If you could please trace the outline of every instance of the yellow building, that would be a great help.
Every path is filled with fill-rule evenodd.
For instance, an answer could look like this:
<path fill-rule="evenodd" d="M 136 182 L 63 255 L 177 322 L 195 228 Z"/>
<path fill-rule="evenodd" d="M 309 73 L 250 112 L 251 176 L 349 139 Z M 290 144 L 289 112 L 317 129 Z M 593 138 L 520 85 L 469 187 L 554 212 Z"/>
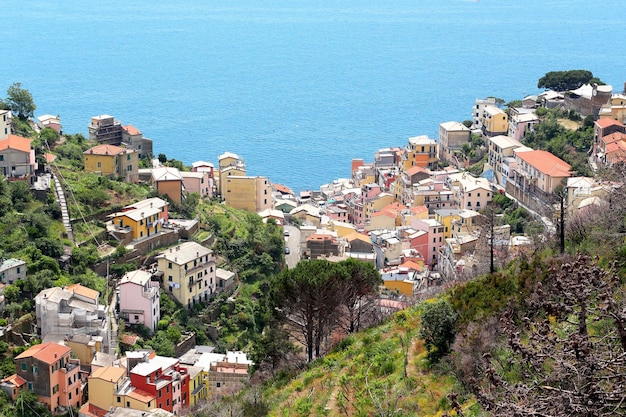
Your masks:
<path fill-rule="evenodd" d="M 453 221 L 460 219 L 460 214 L 462 210 L 458 209 L 442 209 L 438 210 L 435 210 L 435 220 L 442 224 L 444 227 L 443 237 L 446 239 L 451 238 L 452 226 Z"/>
<path fill-rule="evenodd" d="M 251 176 L 229 176 L 224 178 L 223 187 L 224 194 L 222 196 L 225 204 L 231 207 L 245 210 L 257 213 L 264 210 L 272 208 L 272 190 L 270 181 L 267 177 Z"/>
<path fill-rule="evenodd" d="M 487 105 L 484 109 L 482 119 L 482 124 L 481 128 L 483 133 L 483 136 L 488 137 L 500 135 L 506 135 L 508 131 L 508 115 L 501 109 L 493 105 Z"/>
<path fill-rule="evenodd" d="M 245 161 L 236 154 L 230 152 L 226 152 L 218 156 L 218 163 L 217 188 L 220 195 L 224 200 L 225 188 L 225 178 L 232 176 L 246 176 L 246 170 Z"/>
<path fill-rule="evenodd" d="M 203 402 L 208 398 L 208 387 L 206 382 L 208 379 L 208 372 L 204 372 L 203 368 L 199 366 L 188 366 L 180 365 L 186 369 L 189 375 L 189 407 L 193 409 L 194 406 Z"/>
<path fill-rule="evenodd" d="M 169 204 L 164 200 L 155 197 L 135 203 L 125 207 L 122 211 L 113 215 L 112 222 L 112 226 L 117 229 L 125 229 L 130 231 L 133 240 L 136 240 L 159 233 L 163 224 L 169 220 Z"/>
<path fill-rule="evenodd" d="M 100 174 L 104 176 L 118 177 L 122 177 L 128 182 L 136 182 L 138 179 L 138 155 L 135 150 L 123 148 L 118 146 L 102 144 L 91 148 L 84 152 L 84 168 L 86 172 L 91 172 Z"/>
<path fill-rule="evenodd" d="M 353 224 L 339 221 L 331 221 L 330 224 L 329 230 L 333 231 L 337 233 L 337 237 L 342 238 L 351 234 L 355 233 L 357 230 Z"/>
<path fill-rule="evenodd" d="M 146 411 L 157 408 L 157 400 L 155 396 L 144 391 L 136 389 L 125 383 L 128 379 L 125 368 L 121 367 L 105 366 L 96 370 L 89 376 L 88 383 L 88 402 L 81 408 L 80 412 L 84 415 L 99 415 L 102 411 L 107 412 L 114 407 L 123 407 L 142 411 Z"/>
<path fill-rule="evenodd" d="M 371 218 L 372 214 L 375 212 L 381 211 L 383 208 L 395 202 L 396 200 L 395 196 L 389 193 L 381 193 L 373 199 L 365 203 L 364 212 L 366 220 Z"/>
<path fill-rule="evenodd" d="M 216 291 L 216 273 L 215 258 L 211 250 L 195 242 L 185 242 L 161 252 L 157 257 L 158 263 L 158 269 L 163 275 L 163 286 L 182 304 L 189 308 L 198 303 L 208 301 Z"/>
<path fill-rule="evenodd" d="M 425 135 L 414 137 L 408 139 L 408 147 L 406 151 L 406 157 L 403 168 L 405 171 L 415 166 L 424 167 L 422 168 L 432 167 L 434 163 L 438 161 L 438 151 L 437 142 Z"/>

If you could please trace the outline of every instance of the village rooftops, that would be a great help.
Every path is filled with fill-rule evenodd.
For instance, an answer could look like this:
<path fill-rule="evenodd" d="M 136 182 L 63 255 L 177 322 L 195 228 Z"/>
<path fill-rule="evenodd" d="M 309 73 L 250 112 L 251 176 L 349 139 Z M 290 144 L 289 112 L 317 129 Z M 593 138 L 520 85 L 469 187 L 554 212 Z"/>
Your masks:
<path fill-rule="evenodd" d="M 210 162 L 204 161 L 197 161 L 192 163 L 192 168 L 208 167 L 213 168 L 214 168 L 214 164 Z"/>
<path fill-rule="evenodd" d="M 136 366 L 132 368 L 131 373 L 143 376 L 147 376 L 154 372 L 158 370 L 166 370 L 176 365 L 179 361 L 179 359 L 160 356 L 156 355 L 147 362 L 139 362 Z"/>
<path fill-rule="evenodd" d="M 160 167 L 152 169 L 152 178 L 156 181 L 182 181 L 182 176 L 177 168 L 169 167 Z"/>
<path fill-rule="evenodd" d="M 457 121 L 451 121 L 447 122 L 441 123 L 440 124 L 441 127 L 448 131 L 467 131 L 471 130 L 461 123 Z"/>
<path fill-rule="evenodd" d="M 163 258 L 178 265 L 182 265 L 209 254 L 213 254 L 211 250 L 195 242 L 185 242 L 161 252 L 158 256 Z"/>
<path fill-rule="evenodd" d="M 31 150 L 31 140 L 17 135 L 9 134 L 7 138 L 0 141 L 0 151 L 7 149 L 11 149 L 29 153 Z"/>
<path fill-rule="evenodd" d="M 111 156 L 115 156 L 124 154 L 129 153 L 134 153 L 134 150 L 118 146 L 106 144 L 100 144 L 102 145 L 97 145 L 83 152 L 84 155 L 94 155 Z"/>
<path fill-rule="evenodd" d="M 150 281 L 152 274 L 146 271 L 140 270 L 135 270 L 126 273 L 120 281 L 120 284 L 129 283 L 133 283 L 138 285 L 143 286 Z"/>
<path fill-rule="evenodd" d="M 155 208 L 160 209 L 168 205 L 167 201 L 164 200 L 157 197 L 153 197 L 148 199 L 142 200 L 124 207 L 124 210 L 132 210 L 134 209 L 139 210 L 147 208 Z"/>
<path fill-rule="evenodd" d="M 535 150 L 517 154 L 518 157 L 529 165 L 533 167 L 543 174 L 553 177 L 569 177 L 571 174 L 571 166 L 564 161 L 549 152 L 542 150 Z"/>
<path fill-rule="evenodd" d="M 48 364 L 52 364 L 59 360 L 63 356 L 71 352 L 71 348 L 52 342 L 48 342 L 37 345 L 34 345 L 19 355 L 14 358 L 17 359 L 22 359 L 32 357 Z"/>
<path fill-rule="evenodd" d="M 242 161 L 242 160 L 237 154 L 230 152 L 224 152 L 224 153 L 218 156 L 218 161 L 223 160 L 221 159 L 231 158 L 236 159 Z"/>
<path fill-rule="evenodd" d="M 523 146 L 523 144 L 517 140 L 508 136 L 503 135 L 499 135 L 497 136 L 491 137 L 489 140 L 497 146 L 503 149 L 507 149 L 513 147 L 519 147 Z"/>
<path fill-rule="evenodd" d="M 97 302 L 99 296 L 99 292 L 84 286 L 78 283 L 76 283 L 65 287 L 65 290 L 70 292 L 74 294 Z"/>
<path fill-rule="evenodd" d="M 595 121 L 595 124 L 599 126 L 601 128 L 605 128 L 611 126 L 624 126 L 623 123 L 619 122 L 619 121 L 612 118 L 600 118 L 599 120 Z"/>
<path fill-rule="evenodd" d="M 89 378 L 100 379 L 111 382 L 117 382 L 126 375 L 126 369 L 121 367 L 109 366 L 105 366 L 95 370 Z"/>
<path fill-rule="evenodd" d="M 141 135 L 141 131 L 132 125 L 125 125 L 127 126 L 123 126 L 123 129 L 130 135 Z"/>
<path fill-rule="evenodd" d="M 409 144 L 412 145 L 416 146 L 420 145 L 435 145 L 437 142 L 433 139 L 429 138 L 427 135 L 419 135 L 421 136 L 412 137 L 408 139 Z"/>

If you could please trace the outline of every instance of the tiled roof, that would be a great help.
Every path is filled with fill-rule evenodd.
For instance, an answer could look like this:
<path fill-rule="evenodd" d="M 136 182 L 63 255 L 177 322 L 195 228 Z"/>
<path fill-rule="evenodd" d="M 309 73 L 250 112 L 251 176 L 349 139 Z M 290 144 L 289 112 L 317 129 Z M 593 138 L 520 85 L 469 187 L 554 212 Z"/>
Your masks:
<path fill-rule="evenodd" d="M 137 342 L 139 338 L 138 336 L 130 334 L 123 334 L 120 338 L 120 343 L 124 344 L 128 346 L 134 346 Z"/>
<path fill-rule="evenodd" d="M 16 357 L 16 359 L 21 359 L 31 357 L 46 363 L 51 364 L 58 360 L 63 356 L 71 352 L 71 348 L 52 342 L 48 342 L 33 346 Z"/>
<path fill-rule="evenodd" d="M 151 275 L 149 272 L 141 270 L 134 270 L 126 273 L 120 280 L 120 284 L 129 283 L 133 283 L 142 286 L 146 284 L 151 279 Z"/>
<path fill-rule="evenodd" d="M 14 374 L 1 380 L 0 382 L 5 383 L 10 383 L 16 387 L 20 387 L 26 384 L 28 382 L 20 376 L 16 374 Z"/>
<path fill-rule="evenodd" d="M 130 135 L 140 135 L 141 133 L 141 131 L 132 125 L 127 125 L 122 128 Z"/>
<path fill-rule="evenodd" d="M 135 389 L 128 393 L 128 397 L 132 398 L 143 403 L 148 403 L 157 397 L 145 391 L 139 389 Z"/>
<path fill-rule="evenodd" d="M 281 193 L 284 194 L 294 194 L 292 190 L 288 187 L 281 184 L 279 184 L 273 183 L 272 185 L 274 189 L 275 189 Z"/>
<path fill-rule="evenodd" d="M 125 148 L 117 146 L 105 144 L 101 144 L 103 145 L 98 145 L 91 148 L 83 152 L 84 155 L 93 155 L 110 156 L 114 156 L 122 154 L 126 152 L 134 152 L 133 150 L 129 150 Z"/>
<path fill-rule="evenodd" d="M 155 181 L 182 181 L 182 177 L 178 169 L 171 167 L 162 167 L 160 168 L 156 168 L 152 170 L 152 176 Z"/>
<path fill-rule="evenodd" d="M 418 173 L 428 173 L 428 171 L 424 168 L 419 166 L 415 166 L 411 168 L 407 170 L 406 169 L 406 174 L 412 177 L 412 176 L 417 174 Z"/>
<path fill-rule="evenodd" d="M 615 125 L 618 126 L 622 126 L 624 125 L 620 122 L 614 119 L 610 118 L 602 118 L 594 122 L 601 128 L 604 128 Z"/>
<path fill-rule="evenodd" d="M 160 252 L 159 256 L 163 257 L 169 261 L 174 263 L 177 265 L 183 265 L 206 255 L 212 254 L 212 251 L 198 243 L 190 241 L 189 242 L 185 242 Z"/>
<path fill-rule="evenodd" d="M 9 134 L 7 138 L 1 141 L 0 142 L 0 151 L 7 149 L 11 149 L 29 153 L 31 150 L 31 140 L 26 138 L 21 137 L 16 135 Z"/>
<path fill-rule="evenodd" d="M 608 144 L 623 140 L 626 140 L 626 133 L 619 132 L 615 132 L 610 134 L 603 137 L 602 140 L 605 144 Z"/>
<path fill-rule="evenodd" d="M 126 369 L 121 367 L 108 366 L 104 366 L 95 370 L 90 377 L 91 378 L 100 379 L 111 382 L 116 382 L 120 380 L 126 373 Z"/>
<path fill-rule="evenodd" d="M 416 271 L 420 271 L 424 268 L 417 263 L 412 261 L 407 261 L 402 264 L 398 266 L 401 268 L 408 268 Z"/>
<path fill-rule="evenodd" d="M 567 163 L 549 152 L 542 150 L 535 150 L 517 154 L 518 157 L 542 173 L 554 177 L 569 177 L 571 166 Z"/>
<path fill-rule="evenodd" d="M 109 410 L 105 410 L 94 405 L 88 402 L 82 406 L 79 410 L 80 415 L 84 415 L 90 417 L 104 417 L 108 414 Z"/>
<path fill-rule="evenodd" d="M 99 296 L 99 292 L 95 290 L 85 287 L 78 283 L 65 287 L 65 290 L 69 291 L 73 293 L 93 300 L 97 300 Z"/>

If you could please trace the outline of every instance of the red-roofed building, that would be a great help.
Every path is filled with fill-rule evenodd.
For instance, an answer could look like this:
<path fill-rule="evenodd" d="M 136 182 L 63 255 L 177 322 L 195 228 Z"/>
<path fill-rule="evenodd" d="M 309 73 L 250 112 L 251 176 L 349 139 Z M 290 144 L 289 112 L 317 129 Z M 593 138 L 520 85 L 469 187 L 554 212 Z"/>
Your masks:
<path fill-rule="evenodd" d="M 0 390 L 6 393 L 9 398 L 13 401 L 15 401 L 19 395 L 20 391 L 26 390 L 27 381 L 23 378 L 16 374 L 14 374 L 5 378 L 0 381 Z"/>
<path fill-rule="evenodd" d="M 82 384 L 79 375 L 80 361 L 70 358 L 71 348 L 52 342 L 32 346 L 14 359 L 18 376 L 26 382 L 26 389 L 36 393 L 39 401 L 46 404 L 51 412 L 55 412 L 61 407 L 79 407 L 82 403 Z"/>
<path fill-rule="evenodd" d="M 605 150 L 605 154 L 603 160 L 604 163 L 609 166 L 619 162 L 623 162 L 626 161 L 626 134 L 625 139 L 614 142 L 607 145 Z"/>
<path fill-rule="evenodd" d="M 31 140 L 15 135 L 9 134 L 6 139 L 0 141 L 0 173 L 8 178 L 18 178 L 22 177 L 27 178 L 34 173 L 38 166 L 35 157 L 35 151 L 31 147 Z"/>
<path fill-rule="evenodd" d="M 100 144 L 89 149 L 84 152 L 84 171 L 97 173 L 106 176 L 117 177 L 121 177 L 130 182 L 136 182 L 138 179 L 138 155 L 135 150 L 108 144 Z"/>
<path fill-rule="evenodd" d="M 592 152 L 593 152 L 593 156 L 597 162 L 604 163 L 603 158 L 605 154 L 606 143 L 612 139 L 604 139 L 607 137 L 614 134 L 622 134 L 626 133 L 626 127 L 623 123 L 611 118 L 602 118 L 594 122 L 594 140 Z"/>
<path fill-rule="evenodd" d="M 557 186 L 561 184 L 563 180 L 571 176 L 571 166 L 567 163 L 549 152 L 542 150 L 535 150 L 524 152 L 516 153 L 515 181 L 523 187 L 523 190 L 534 192 L 539 191 L 544 194 L 551 194 Z"/>

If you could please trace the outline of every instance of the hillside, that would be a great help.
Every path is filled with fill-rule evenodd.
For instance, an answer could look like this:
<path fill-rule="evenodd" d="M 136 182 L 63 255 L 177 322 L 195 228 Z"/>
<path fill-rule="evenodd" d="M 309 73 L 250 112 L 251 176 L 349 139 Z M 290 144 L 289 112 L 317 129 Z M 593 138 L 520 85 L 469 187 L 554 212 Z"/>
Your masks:
<path fill-rule="evenodd" d="M 373 415 L 386 416 L 441 416 L 452 411 L 451 399 L 455 397 L 466 416 L 481 415 L 480 408 L 445 366 L 430 367 L 424 342 L 416 336 L 419 329 L 419 317 L 423 307 L 417 306 L 395 314 L 384 324 L 348 337 L 338 344 L 332 352 L 312 363 L 307 369 L 291 380 L 278 379 L 265 390 L 264 397 L 270 405 L 268 416 L 319 416 L 324 415 L 369 416 Z"/>

